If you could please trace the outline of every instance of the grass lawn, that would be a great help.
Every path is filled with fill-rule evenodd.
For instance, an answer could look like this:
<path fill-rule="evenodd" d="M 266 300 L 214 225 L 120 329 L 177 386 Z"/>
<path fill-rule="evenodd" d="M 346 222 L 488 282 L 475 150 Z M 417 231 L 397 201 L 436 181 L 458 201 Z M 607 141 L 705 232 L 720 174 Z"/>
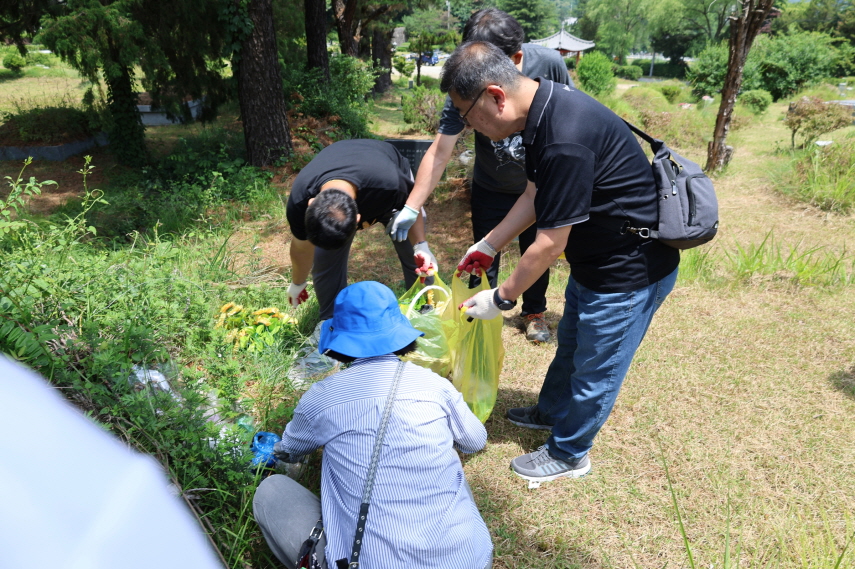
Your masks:
<path fill-rule="evenodd" d="M 789 133 L 781 120 L 787 102 L 781 102 L 728 137 L 736 152 L 731 166 L 715 180 L 720 203 L 721 233 L 712 243 L 684 255 L 683 276 L 657 316 L 632 365 L 615 408 L 592 450 L 593 473 L 581 479 L 551 481 L 532 491 L 508 469 L 510 460 L 543 444 L 547 434 L 515 427 L 503 418 L 507 408 L 533 404 L 556 345 L 531 345 L 523 338 L 517 310 L 504 315 L 505 360 L 496 406 L 486 425 L 490 437 L 485 451 L 464 458 L 464 469 L 496 546 L 494 565 L 498 569 L 733 567 L 832 568 L 849 545 L 838 567 L 855 567 L 855 335 L 854 260 L 855 216 L 826 213 L 775 191 L 789 162 Z M 291 270 L 287 250 L 290 235 L 278 204 L 266 216 L 232 222 L 228 255 L 246 273 L 270 266 L 287 278 Z M 430 243 L 446 278 L 471 242 L 468 195 L 460 183 L 446 183 L 427 204 Z M 378 227 L 357 234 L 350 264 L 350 281 L 379 280 L 402 292 L 402 276 L 388 239 Z M 0 73 L 0 110 L 14 108 L 15 97 L 65 97 L 80 90 L 80 78 L 59 76 L 9 78 Z M 383 137 L 433 138 L 429 134 L 410 131 L 400 118 L 401 86 L 374 103 L 374 133 Z M 27 175 L 61 181 L 58 192 L 78 193 L 71 185 L 83 158 L 61 163 L 34 163 Z M 553 265 L 547 319 L 554 330 L 562 311 L 568 266 L 560 260 Z M 798 279 L 826 259 L 839 259 L 836 269 L 846 283 L 810 285 Z M 177 138 L 195 133 L 199 126 L 148 128 L 152 150 L 165 152 Z M 105 183 L 118 168 L 105 152 L 95 156 L 96 171 L 105 177 L 90 179 L 90 187 Z M 703 164 L 706 150 L 699 146 L 674 149 Z M 504 258 L 503 275 L 507 277 L 519 257 L 512 244 Z M 284 197 L 291 180 L 283 174 L 274 180 Z M 21 165 L 0 162 L 1 175 L 12 175 Z M 852 135 L 851 127 L 824 137 L 839 140 Z M 226 128 L 236 127 L 233 114 L 219 121 Z M 689 557 L 681 528 L 692 549 Z M 760 263 L 751 266 L 750 251 Z"/>

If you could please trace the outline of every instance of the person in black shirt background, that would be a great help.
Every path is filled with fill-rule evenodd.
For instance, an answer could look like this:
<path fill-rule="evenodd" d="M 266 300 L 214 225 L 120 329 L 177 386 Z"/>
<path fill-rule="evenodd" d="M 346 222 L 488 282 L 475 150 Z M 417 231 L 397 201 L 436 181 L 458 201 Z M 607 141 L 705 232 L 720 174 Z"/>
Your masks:
<path fill-rule="evenodd" d="M 515 133 L 503 140 L 495 143 L 481 133 L 475 132 L 475 162 L 472 181 L 471 206 L 474 242 L 478 242 L 505 217 L 526 187 L 525 156 L 520 133 Z M 542 76 L 560 83 L 573 85 L 564 62 L 558 51 L 524 42 L 524 30 L 511 15 L 495 8 L 487 8 L 473 13 L 463 29 L 463 41 L 487 41 L 499 47 L 522 73 L 531 78 Z M 419 210 L 438 183 L 451 157 L 455 145 L 467 125 L 465 120 L 447 97 L 437 135 L 421 162 L 413 190 L 391 228 L 400 240 L 407 236 L 408 223 L 413 223 Z M 550 332 L 543 317 L 547 304 L 546 297 L 549 281 L 549 268 L 522 294 L 522 316 L 525 322 L 527 339 L 533 342 L 547 342 L 550 338 Z M 502 252 L 494 254 L 492 264 L 485 268 L 491 287 L 496 287 Z M 521 255 L 533 243 L 537 229 L 532 226 L 518 235 Z M 472 275 L 469 288 L 480 286 L 480 277 Z"/>
<path fill-rule="evenodd" d="M 310 271 L 322 321 L 332 317 L 336 295 L 347 286 L 348 259 L 355 232 L 377 223 L 385 226 L 396 212 L 403 207 L 413 187 L 413 179 L 409 163 L 390 143 L 368 139 L 355 139 L 336 142 L 322 150 L 295 178 L 286 207 L 287 219 L 293 236 L 290 246 L 292 281 L 288 290 L 289 303 L 294 307 L 308 299 L 307 280 Z M 392 241 L 402 267 L 406 288 L 410 288 L 419 276 L 429 277 L 437 272 L 437 261 L 426 243 L 423 210 L 411 229 L 409 239 L 402 242 Z M 331 369 L 335 364 L 314 351 L 297 361 L 291 378 L 300 379 Z"/>

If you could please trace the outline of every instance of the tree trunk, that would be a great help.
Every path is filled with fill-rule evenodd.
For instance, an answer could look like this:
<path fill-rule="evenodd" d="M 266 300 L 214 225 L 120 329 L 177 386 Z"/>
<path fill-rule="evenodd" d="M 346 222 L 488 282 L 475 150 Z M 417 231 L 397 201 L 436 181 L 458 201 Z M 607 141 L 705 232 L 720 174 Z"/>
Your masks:
<path fill-rule="evenodd" d="M 728 152 L 726 142 L 736 98 L 741 87 L 745 62 L 752 44 L 769 16 L 774 0 L 740 0 L 742 10 L 738 16 L 731 16 L 728 68 L 721 94 L 721 102 L 716 121 L 713 140 L 708 144 L 708 159 L 705 170 L 711 172 L 723 168 L 732 152 Z"/>
<path fill-rule="evenodd" d="M 253 23 L 253 30 L 242 46 L 237 64 L 238 94 L 243 125 L 248 161 L 253 166 L 269 166 L 292 152 L 291 136 L 287 121 L 286 108 L 279 63 L 277 55 L 275 33 L 273 25 L 272 0 L 250 0 L 248 14 Z"/>
<path fill-rule="evenodd" d="M 147 160 L 147 150 L 145 144 L 145 128 L 142 123 L 140 114 L 137 107 L 138 96 L 134 89 L 133 77 L 130 69 L 116 65 L 118 73 L 109 74 L 105 73 L 105 79 L 108 89 L 108 106 L 113 122 L 109 132 L 110 147 L 112 152 L 120 163 L 127 166 L 142 166 Z M 117 53 L 114 61 L 118 61 Z"/>
<path fill-rule="evenodd" d="M 354 33 L 354 21 L 356 13 L 357 4 L 357 0 L 333 0 L 333 10 L 342 54 L 356 57 L 358 53 L 358 42 Z"/>
<path fill-rule="evenodd" d="M 392 85 L 391 75 L 392 61 L 391 36 L 393 29 L 383 30 L 375 26 L 373 30 L 372 39 L 372 57 L 374 68 L 382 70 L 375 80 L 374 93 L 379 94 L 383 93 L 390 89 Z"/>
<path fill-rule="evenodd" d="M 330 80 L 329 59 L 326 43 L 327 30 L 326 25 L 325 0 L 304 0 L 305 16 L 305 26 L 307 46 L 307 66 L 311 69 L 320 69 L 324 78 L 327 82 Z"/>

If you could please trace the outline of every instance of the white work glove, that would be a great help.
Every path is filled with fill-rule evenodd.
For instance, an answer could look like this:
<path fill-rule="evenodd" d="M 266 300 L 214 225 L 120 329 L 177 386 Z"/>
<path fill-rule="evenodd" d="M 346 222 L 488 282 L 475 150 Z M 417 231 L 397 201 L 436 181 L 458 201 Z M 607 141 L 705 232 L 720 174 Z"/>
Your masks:
<path fill-rule="evenodd" d="M 391 225 L 388 231 L 392 239 L 399 242 L 404 242 L 407 238 L 409 229 L 414 225 L 419 215 L 419 211 L 408 206 L 404 205 L 403 209 L 393 218 Z"/>
<path fill-rule="evenodd" d="M 494 301 L 494 295 L 497 289 L 483 290 L 462 303 L 458 308 L 468 307 L 464 314 L 470 318 L 476 318 L 484 320 L 490 320 L 500 315 L 501 311 Z"/>
<path fill-rule="evenodd" d="M 414 261 L 416 265 L 416 274 L 421 278 L 432 276 L 438 273 L 438 264 L 436 259 L 430 250 L 426 241 L 422 241 L 413 247 L 414 253 Z"/>
<path fill-rule="evenodd" d="M 478 276 L 482 276 L 482 272 L 487 270 L 492 264 L 497 252 L 484 238 L 477 243 L 470 247 L 458 265 L 458 276 L 464 272 L 476 274 Z"/>
<path fill-rule="evenodd" d="M 289 303 L 292 307 L 296 307 L 308 299 L 308 292 L 306 289 L 307 283 L 299 284 L 291 283 L 288 288 L 288 297 Z"/>

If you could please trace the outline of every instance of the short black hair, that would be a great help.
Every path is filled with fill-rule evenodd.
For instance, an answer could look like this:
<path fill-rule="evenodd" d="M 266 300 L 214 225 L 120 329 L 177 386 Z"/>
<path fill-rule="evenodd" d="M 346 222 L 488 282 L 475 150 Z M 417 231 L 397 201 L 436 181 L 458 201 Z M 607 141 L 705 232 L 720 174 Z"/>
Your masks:
<path fill-rule="evenodd" d="M 324 351 L 324 355 L 345 364 L 353 362 L 357 358 L 342 354 L 330 349 Z M 406 355 L 416 350 L 417 339 L 402 348 L 391 353 L 401 357 Z"/>
<path fill-rule="evenodd" d="M 357 227 L 357 206 L 355 200 L 343 191 L 335 188 L 329 188 L 319 193 L 308 207 L 305 216 L 305 223 L 309 241 L 315 246 L 328 250 L 334 250 L 343 247 L 354 234 Z"/>
<path fill-rule="evenodd" d="M 525 37 L 524 31 L 518 21 L 509 14 L 493 7 L 480 10 L 474 13 L 465 24 L 463 31 L 463 41 L 484 41 L 497 46 L 509 57 L 519 52 Z"/>
<path fill-rule="evenodd" d="M 490 85 L 500 85 L 507 91 L 515 90 L 522 76 L 509 57 L 498 47 L 489 42 L 479 41 L 469 41 L 462 44 L 453 52 L 444 65 L 441 74 L 440 90 L 444 93 L 454 92 L 457 96 L 465 101 L 474 99 L 481 90 Z"/>

